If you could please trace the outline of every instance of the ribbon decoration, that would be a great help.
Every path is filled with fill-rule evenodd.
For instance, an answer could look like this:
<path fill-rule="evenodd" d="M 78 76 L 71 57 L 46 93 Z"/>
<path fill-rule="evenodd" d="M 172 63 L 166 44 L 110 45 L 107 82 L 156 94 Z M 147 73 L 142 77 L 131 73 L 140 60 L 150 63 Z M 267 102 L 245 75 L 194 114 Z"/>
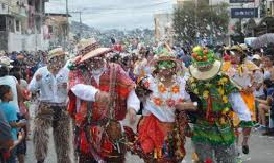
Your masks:
<path fill-rule="evenodd" d="M 214 119 L 213 121 L 212 112 L 212 98 L 209 92 L 209 97 L 207 99 L 207 103 L 206 116 L 206 120 L 211 123 L 213 123 Z"/>

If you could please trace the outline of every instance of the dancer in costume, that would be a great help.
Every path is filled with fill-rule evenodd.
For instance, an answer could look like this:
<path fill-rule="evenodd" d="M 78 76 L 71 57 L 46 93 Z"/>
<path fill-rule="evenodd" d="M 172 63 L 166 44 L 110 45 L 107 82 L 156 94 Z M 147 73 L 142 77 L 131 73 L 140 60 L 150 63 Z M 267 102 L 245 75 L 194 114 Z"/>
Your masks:
<path fill-rule="evenodd" d="M 259 68 L 248 60 L 247 61 L 246 56 L 240 46 L 233 46 L 230 50 L 232 54 L 231 57 L 231 62 L 227 62 L 228 66 L 225 66 L 224 72 L 229 76 L 231 81 L 238 87 L 242 98 L 245 103 L 248 106 L 248 110 L 251 114 L 252 120 L 254 123 L 256 120 L 255 99 L 254 93 L 256 85 L 253 74 L 253 71 L 258 70 Z M 234 126 L 237 128 L 240 127 L 243 127 L 242 134 L 243 134 L 242 149 L 243 154 L 249 154 L 249 147 L 248 142 L 251 132 L 252 123 L 248 123 L 242 124 L 239 125 L 241 119 L 239 119 L 237 115 L 234 113 L 232 114 Z"/>
<path fill-rule="evenodd" d="M 107 63 L 104 56 L 112 50 L 108 48 L 99 48 L 97 43 L 92 41 L 80 50 L 81 57 L 76 60 L 70 65 L 69 100 L 68 110 L 79 130 L 77 134 L 79 145 L 79 163 L 94 162 L 115 162 L 120 163 L 125 161 L 124 155 L 126 152 L 126 138 L 125 133 L 130 130 L 132 135 L 134 134 L 129 128 L 122 125 L 121 121 L 126 118 L 126 114 L 129 113 L 130 121 L 135 122 L 136 111 L 138 111 L 140 103 L 134 90 L 135 84 L 125 73 L 119 65 L 111 63 Z"/>
<path fill-rule="evenodd" d="M 29 86 L 29 87 L 32 92 L 36 92 L 40 89 L 40 95 L 38 107 L 34 121 L 34 135 L 33 139 L 35 148 L 35 155 L 38 163 L 43 163 L 47 155 L 48 147 L 49 131 L 48 131 L 51 126 L 53 127 L 54 133 L 53 131 L 58 163 L 73 163 L 72 152 L 71 125 L 70 118 L 66 110 L 67 90 L 68 75 L 69 71 L 65 66 L 65 53 L 62 48 L 58 48 L 53 50 L 49 52 L 48 57 L 48 65 L 40 68 L 37 70 Z"/>
<path fill-rule="evenodd" d="M 153 162 L 161 162 L 165 163 L 170 162 L 174 163 L 182 161 L 186 153 L 184 148 L 185 140 L 185 136 L 189 135 L 187 116 L 184 109 L 195 109 L 196 103 L 191 103 L 189 95 L 185 90 L 185 86 L 186 82 L 182 76 L 178 76 L 177 73 L 181 67 L 181 62 L 177 59 L 175 54 L 171 53 L 171 51 L 166 45 L 166 48 L 161 50 L 154 60 L 154 67 L 158 73 L 154 76 L 150 75 L 143 78 L 136 88 L 137 95 L 142 101 L 144 106 L 143 111 L 143 115 L 138 125 L 138 138 L 135 144 L 135 152 L 148 163 Z"/>
<path fill-rule="evenodd" d="M 191 77 L 187 80 L 189 92 L 193 101 L 197 101 L 198 104 L 197 109 L 193 114 L 193 133 L 192 140 L 195 150 L 196 157 L 196 162 L 200 162 L 202 163 L 206 161 L 211 162 L 218 163 L 222 162 L 227 163 L 235 163 L 237 157 L 235 143 L 235 137 L 232 124 L 231 123 L 231 119 L 228 115 L 232 107 L 236 113 L 243 122 L 251 122 L 251 115 L 241 97 L 238 90 L 231 82 L 228 76 L 220 72 L 222 65 L 220 61 L 215 59 L 213 52 L 205 48 L 198 46 L 193 49 L 192 57 L 193 65 L 190 66 L 189 70 Z"/>

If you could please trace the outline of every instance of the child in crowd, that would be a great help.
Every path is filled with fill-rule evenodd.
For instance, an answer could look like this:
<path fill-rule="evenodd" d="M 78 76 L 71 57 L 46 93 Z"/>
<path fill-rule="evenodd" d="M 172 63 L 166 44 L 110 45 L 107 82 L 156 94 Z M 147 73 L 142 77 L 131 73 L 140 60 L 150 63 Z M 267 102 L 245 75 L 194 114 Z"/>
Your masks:
<path fill-rule="evenodd" d="M 266 118 L 265 114 L 268 113 L 270 113 L 272 105 L 273 105 L 273 101 L 274 85 L 271 80 L 265 80 L 264 83 L 265 90 L 266 96 L 267 97 L 266 100 L 257 99 L 255 100 L 259 103 L 258 107 L 259 117 L 259 122 L 263 128 L 267 128 L 266 122 Z M 271 125 L 267 127 L 272 128 L 272 120 L 271 116 L 269 120 L 271 121 L 270 123 Z M 267 134 L 269 133 L 267 129 Z M 263 135 L 265 135 L 264 133 Z"/>
<path fill-rule="evenodd" d="M 17 122 L 18 119 L 17 118 L 16 106 L 12 103 L 9 102 L 13 100 L 13 94 L 10 86 L 6 85 L 0 85 L 0 100 L 1 100 L 0 104 L 0 108 L 3 112 L 7 120 L 11 127 L 11 131 L 12 137 L 15 142 L 13 147 L 11 147 L 10 154 L 10 155 L 6 162 L 9 163 L 16 163 L 16 157 L 17 149 L 17 145 L 22 141 L 24 133 L 18 131 L 17 129 L 22 127 L 25 126 L 25 121 L 23 120 Z"/>

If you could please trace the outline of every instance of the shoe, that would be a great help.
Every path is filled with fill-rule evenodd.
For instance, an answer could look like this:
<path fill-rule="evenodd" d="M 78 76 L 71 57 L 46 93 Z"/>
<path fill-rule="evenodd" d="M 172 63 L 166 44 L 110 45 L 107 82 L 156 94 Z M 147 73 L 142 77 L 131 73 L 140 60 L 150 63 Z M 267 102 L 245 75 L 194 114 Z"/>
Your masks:
<path fill-rule="evenodd" d="M 274 136 L 274 132 L 264 132 L 266 133 L 262 133 L 262 136 Z"/>
<path fill-rule="evenodd" d="M 248 153 L 249 155 L 249 145 L 242 145 L 242 153 L 247 155 Z"/>

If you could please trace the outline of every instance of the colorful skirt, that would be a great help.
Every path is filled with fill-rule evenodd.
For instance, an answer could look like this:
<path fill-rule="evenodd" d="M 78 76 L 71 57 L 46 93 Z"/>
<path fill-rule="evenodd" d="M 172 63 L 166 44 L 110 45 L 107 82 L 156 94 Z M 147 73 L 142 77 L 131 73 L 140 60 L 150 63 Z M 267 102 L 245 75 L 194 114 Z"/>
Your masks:
<path fill-rule="evenodd" d="M 142 158 L 146 162 L 158 162 L 173 163 L 182 161 L 186 154 L 184 146 L 185 140 L 185 134 L 180 131 L 182 129 L 177 126 L 177 123 L 160 122 L 154 115 L 142 117 L 139 122 L 138 128 L 138 138 L 135 144 L 135 148 L 134 152 Z M 182 126 L 186 126 L 183 123 Z"/>
<path fill-rule="evenodd" d="M 253 93 L 250 93 L 241 91 L 240 93 L 242 98 L 244 102 L 247 106 L 248 107 L 251 114 L 252 122 L 256 122 L 256 111 L 255 98 Z M 235 112 L 231 112 L 230 114 L 230 118 L 231 117 L 233 121 L 233 125 L 236 127 L 239 126 L 240 122 L 240 120 Z"/>

